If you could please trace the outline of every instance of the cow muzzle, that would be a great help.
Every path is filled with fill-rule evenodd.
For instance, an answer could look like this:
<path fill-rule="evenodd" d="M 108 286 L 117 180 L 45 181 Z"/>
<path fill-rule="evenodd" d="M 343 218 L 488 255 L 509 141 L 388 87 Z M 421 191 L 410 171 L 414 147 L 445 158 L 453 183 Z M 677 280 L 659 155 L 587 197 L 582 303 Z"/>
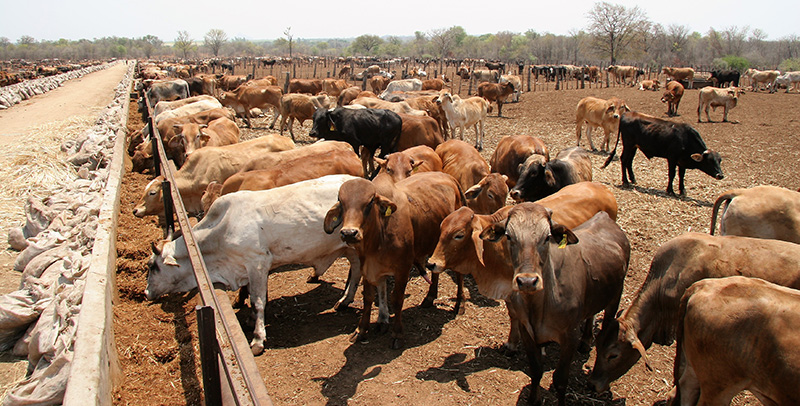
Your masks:
<path fill-rule="evenodd" d="M 718 180 L 720 180 L 724 179 L 724 175 L 721 173 L 717 173 L 719 174 L 716 174 L 715 178 Z"/>
<path fill-rule="evenodd" d="M 354 244 L 358 243 L 362 241 L 362 235 L 360 231 L 361 230 L 348 228 L 349 229 L 342 229 L 340 233 L 341 234 L 341 238 L 345 243 L 350 244 Z"/>
<path fill-rule="evenodd" d="M 514 281 L 513 288 L 518 291 L 532 293 L 543 289 L 541 279 L 539 275 L 531 274 L 519 274 L 515 276 Z"/>
<path fill-rule="evenodd" d="M 522 202 L 521 192 L 517 189 L 512 189 L 510 192 L 510 196 L 514 201 L 518 203 Z"/>
<path fill-rule="evenodd" d="M 133 209 L 133 215 L 137 217 L 141 218 L 145 216 L 145 210 L 140 207 L 137 207 Z"/>
<path fill-rule="evenodd" d="M 426 263 L 425 268 L 432 273 L 440 273 L 444 271 L 445 271 L 445 269 L 441 264 L 434 262 L 433 262 L 429 259 Z"/>

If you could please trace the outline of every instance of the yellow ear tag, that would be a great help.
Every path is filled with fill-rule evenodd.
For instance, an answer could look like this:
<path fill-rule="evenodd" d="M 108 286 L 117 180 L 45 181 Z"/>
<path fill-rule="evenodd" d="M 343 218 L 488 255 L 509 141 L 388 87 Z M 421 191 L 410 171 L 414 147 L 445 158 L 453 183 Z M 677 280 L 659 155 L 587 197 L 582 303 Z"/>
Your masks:
<path fill-rule="evenodd" d="M 559 249 L 562 249 L 566 247 L 567 245 L 567 235 L 565 234 L 564 233 L 563 237 L 558 246 Z"/>
<path fill-rule="evenodd" d="M 332 222 L 337 222 L 338 220 L 338 219 L 335 215 L 332 219 Z"/>
<path fill-rule="evenodd" d="M 415 167 L 412 169 L 412 173 L 417 171 L 419 167 Z"/>
<path fill-rule="evenodd" d="M 392 210 L 391 207 L 387 207 L 387 208 L 384 214 L 388 217 L 389 216 L 392 214 Z"/>
<path fill-rule="evenodd" d="M 336 129 L 335 130 L 335 125 L 332 123 L 331 122 L 330 131 L 335 131 Z"/>

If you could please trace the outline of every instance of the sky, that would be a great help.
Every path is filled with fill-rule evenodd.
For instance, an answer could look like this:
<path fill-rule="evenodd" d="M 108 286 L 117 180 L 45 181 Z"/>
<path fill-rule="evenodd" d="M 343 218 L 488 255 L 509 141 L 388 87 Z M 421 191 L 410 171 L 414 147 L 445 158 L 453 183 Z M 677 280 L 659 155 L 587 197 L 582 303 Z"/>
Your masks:
<path fill-rule="evenodd" d="M 392 2 L 295 0 L 281 1 L 224 0 L 162 1 L 140 0 L 0 0 L 0 36 L 15 42 L 25 34 L 37 40 L 90 39 L 113 36 L 135 38 L 153 34 L 166 42 L 173 42 L 179 31 L 186 30 L 195 41 L 202 41 L 204 34 L 214 28 L 225 30 L 228 38 L 241 37 L 251 40 L 270 40 L 283 37 L 283 33 L 289 26 L 295 39 L 334 38 L 352 38 L 363 34 L 378 35 L 413 36 L 415 31 L 428 32 L 433 29 L 461 25 L 469 35 L 477 35 L 507 31 L 522 33 L 530 29 L 540 33 L 568 34 L 572 30 L 585 29 L 588 25 L 587 12 L 596 4 L 594 0 L 549 1 L 508 1 L 492 2 L 463 0 L 459 1 Z M 799 34 L 800 1 L 796 0 L 724 0 L 678 0 L 645 2 L 628 0 L 611 1 L 631 8 L 638 5 L 652 22 L 667 26 L 671 24 L 687 25 L 690 30 L 705 34 L 711 27 L 721 30 L 732 26 L 758 28 L 766 32 L 768 40 L 776 40 L 791 34 Z"/>

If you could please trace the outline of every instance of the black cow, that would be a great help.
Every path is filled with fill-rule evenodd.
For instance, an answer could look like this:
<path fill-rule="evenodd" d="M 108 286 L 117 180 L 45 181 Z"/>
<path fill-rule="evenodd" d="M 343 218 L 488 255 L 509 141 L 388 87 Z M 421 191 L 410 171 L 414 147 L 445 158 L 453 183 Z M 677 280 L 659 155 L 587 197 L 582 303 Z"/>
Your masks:
<path fill-rule="evenodd" d="M 379 157 L 384 158 L 388 154 L 396 151 L 396 144 L 401 132 L 402 120 L 399 115 L 391 111 L 383 109 L 351 109 L 339 107 L 332 110 L 321 108 L 316 110 L 313 117 L 313 125 L 309 135 L 313 137 L 347 142 L 352 146 L 357 154 L 361 155 L 365 176 L 369 176 L 374 170 L 373 155 L 379 147 L 381 151 Z M 362 145 L 366 152 L 362 155 L 359 149 Z"/>
<path fill-rule="evenodd" d="M 738 86 L 740 78 L 740 73 L 735 70 L 715 70 L 711 72 L 710 79 L 715 86 L 721 88 L 731 86 Z"/>
<path fill-rule="evenodd" d="M 539 155 L 533 155 L 519 165 L 519 177 L 517 183 L 510 192 L 513 199 L 518 202 L 523 201 L 536 201 L 552 194 L 568 185 L 584 181 L 592 181 L 591 158 L 585 150 L 579 147 L 574 147 L 560 151 L 556 158 L 547 162 Z"/>
<path fill-rule="evenodd" d="M 485 64 L 486 68 L 490 69 L 491 70 L 497 70 L 502 73 L 505 73 L 505 63 L 503 62 L 486 62 Z"/>
<path fill-rule="evenodd" d="M 685 195 L 684 179 L 685 169 L 699 169 L 705 173 L 719 180 L 724 178 L 720 165 L 721 159 L 720 154 L 707 148 L 699 133 L 688 124 L 674 122 L 657 118 L 636 112 L 628 112 L 621 116 L 618 135 L 615 147 L 601 168 L 605 168 L 615 156 L 621 134 L 623 146 L 621 157 L 622 179 L 623 187 L 629 187 L 627 176 L 629 174 L 631 183 L 635 183 L 635 179 L 632 169 L 632 164 L 637 148 L 641 150 L 649 160 L 653 157 L 662 157 L 668 159 L 669 177 L 669 182 L 666 190 L 668 195 L 674 196 L 673 183 L 676 166 L 678 170 L 680 195 Z"/>

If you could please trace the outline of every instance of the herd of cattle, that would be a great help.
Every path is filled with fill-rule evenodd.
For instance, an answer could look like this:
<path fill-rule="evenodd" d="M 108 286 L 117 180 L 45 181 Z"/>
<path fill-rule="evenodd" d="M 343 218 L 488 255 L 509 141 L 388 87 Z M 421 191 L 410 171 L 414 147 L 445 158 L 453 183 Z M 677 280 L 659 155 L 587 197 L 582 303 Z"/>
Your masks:
<path fill-rule="evenodd" d="M 617 202 L 608 187 L 593 181 L 590 154 L 579 146 L 585 125 L 592 150 L 591 129 L 601 127 L 605 136 L 600 148 L 608 151 L 613 133 L 618 137 L 605 165 L 611 162 L 621 137 L 622 184 L 636 183 L 631 165 L 637 148 L 648 157 L 666 157 L 669 167 L 667 193 L 672 194 L 676 168 L 683 196 L 685 169 L 698 169 L 717 179 L 723 179 L 719 154 L 708 147 L 692 126 L 631 111 L 622 99 L 583 98 L 576 107 L 576 146 L 552 155 L 542 139 L 526 135 L 502 136 L 488 163 L 481 155 L 483 123 L 493 101 L 500 112 L 503 101 L 518 89 L 511 80 L 480 83 L 477 96 L 464 99 L 450 92 L 443 80 L 406 79 L 387 82 L 377 78 L 370 93 L 339 79 L 291 81 L 286 95 L 272 77 L 248 81 L 240 77 L 197 76 L 196 86 L 186 80 L 144 81 L 141 88 L 152 106 L 157 132 L 147 126 L 132 136 L 129 149 L 138 172 L 152 168 L 150 137 L 160 136 L 170 157 L 179 168 L 174 179 L 188 213 L 202 218 L 193 229 L 213 281 L 233 290 L 247 287 L 256 322 L 251 347 L 254 354 L 264 352 L 268 271 L 290 263 L 314 267 L 310 280 L 317 280 L 339 256 L 348 258 L 351 267 L 346 289 L 334 308 L 339 311 L 352 303 L 359 281 L 363 281 L 364 307 L 352 340 L 367 339 L 372 302 L 378 303 L 378 330 L 391 330 L 391 348 L 404 347 L 402 312 L 406 286 L 413 268 L 431 283 L 422 306 L 431 306 L 437 297 L 440 272 L 457 273 L 456 313 L 463 310 L 463 274 L 472 274 L 481 294 L 506 303 L 512 327 L 505 347 L 526 350 L 533 386 L 530 402 L 540 402 L 539 383 L 543 373 L 541 345 L 556 341 L 561 351 L 552 381 L 561 405 L 565 403 L 569 368 L 576 351 L 590 349 L 595 314 L 605 312 L 596 343 L 597 358 L 588 381 L 599 391 L 606 391 L 641 358 L 648 364 L 647 350 L 654 342 L 665 346 L 678 339 L 673 398 L 679 404 L 726 402 L 745 387 L 767 404 L 800 404 L 795 384 L 800 381 L 800 347 L 791 332 L 800 327 L 800 293 L 777 286 L 800 287 L 800 193 L 770 186 L 728 191 L 713 204 L 712 235 L 720 212 L 720 236 L 686 233 L 659 247 L 645 282 L 631 306 L 617 315 L 631 253 L 629 238 L 617 224 Z M 154 244 L 147 280 L 147 299 L 196 287 L 183 237 Z M 276 133 L 240 143 L 236 115 L 250 125 L 249 119 L 267 108 L 275 111 L 271 127 L 280 115 L 280 133 L 288 120 L 291 138 Z M 699 92 L 698 121 L 703 107 L 733 108 L 741 92 L 734 84 L 727 88 L 706 87 Z M 160 175 L 147 185 L 135 216 L 164 216 Z M 663 99 L 675 115 L 683 92 L 681 72 L 664 70 L 676 80 L 668 82 Z M 296 148 L 291 120 L 313 121 L 309 135 L 322 141 Z M 475 128 L 476 140 L 472 146 L 462 140 L 466 126 Z M 394 290 L 389 294 L 385 280 L 394 277 Z M 744 278 L 723 278 L 737 274 L 766 280 Z"/>
<path fill-rule="evenodd" d="M 99 61 L 76 63 L 60 63 L 56 60 L 54 61 L 43 61 L 39 63 L 33 63 L 25 61 L 17 61 L 6 63 L 0 63 L 0 87 L 15 84 L 27 80 L 43 77 L 51 76 L 103 63 Z"/>

